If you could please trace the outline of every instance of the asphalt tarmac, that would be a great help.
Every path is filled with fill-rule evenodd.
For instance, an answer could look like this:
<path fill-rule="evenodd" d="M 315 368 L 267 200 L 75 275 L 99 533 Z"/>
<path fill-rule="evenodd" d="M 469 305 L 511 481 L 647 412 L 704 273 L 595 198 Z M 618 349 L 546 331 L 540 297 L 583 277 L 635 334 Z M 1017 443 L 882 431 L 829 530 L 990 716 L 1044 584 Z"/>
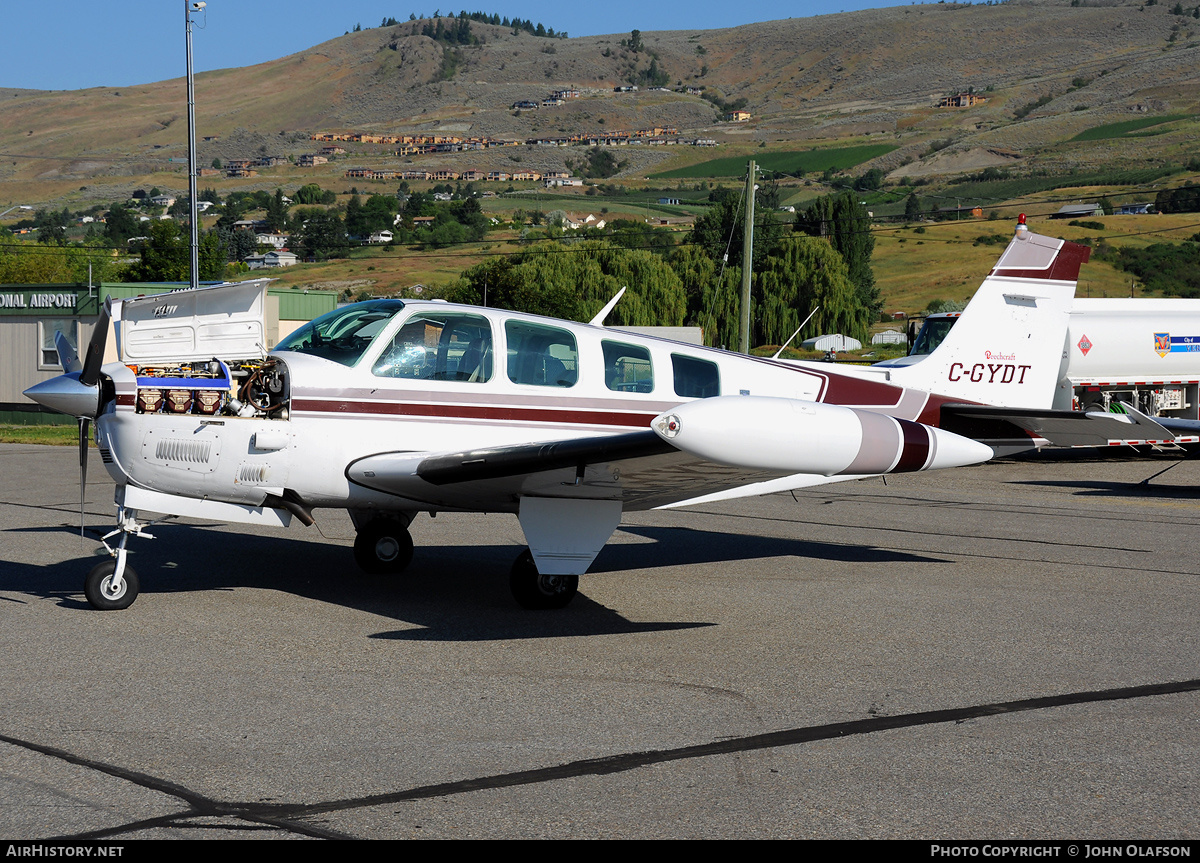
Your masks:
<path fill-rule="evenodd" d="M 1200 461 L 1034 461 L 907 475 L 677 511 L 628 514 L 566 611 L 529 612 L 510 599 L 506 573 L 524 543 L 514 516 L 424 515 L 412 525 L 417 555 L 403 577 L 364 576 L 351 561 L 352 528 L 345 512 L 317 511 L 317 527 L 274 530 L 176 520 L 150 529 L 156 538 L 130 541 L 143 592 L 128 611 L 94 612 L 81 594 L 97 543 L 78 536 L 78 488 L 74 449 L 0 445 L 0 838 L 634 838 L 1196 839 L 1200 834 L 1200 559 Z M 85 522 L 96 537 L 113 526 L 112 483 L 92 451 Z"/>

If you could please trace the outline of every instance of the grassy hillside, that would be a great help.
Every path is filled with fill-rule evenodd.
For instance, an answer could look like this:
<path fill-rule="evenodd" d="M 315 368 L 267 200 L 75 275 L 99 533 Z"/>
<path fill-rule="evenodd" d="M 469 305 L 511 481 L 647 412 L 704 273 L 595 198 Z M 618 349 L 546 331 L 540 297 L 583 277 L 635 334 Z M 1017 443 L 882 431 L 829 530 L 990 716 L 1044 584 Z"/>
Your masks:
<path fill-rule="evenodd" d="M 411 23 L 351 33 L 270 63 L 201 74 L 196 82 L 200 161 L 312 152 L 311 131 L 442 133 L 513 138 L 666 126 L 740 152 L 750 145 L 766 160 L 784 159 L 789 172 L 823 170 L 829 165 L 799 165 L 784 155 L 817 147 L 868 146 L 878 148 L 857 170 L 875 167 L 913 177 L 935 177 L 999 162 L 1027 169 L 1150 165 L 1194 151 L 1200 83 L 1199 22 L 1170 14 L 1167 6 L 1120 2 L 1101 7 L 1051 0 L 986 6 L 941 3 L 801 18 L 720 30 L 644 32 L 641 52 L 620 45 L 628 33 L 554 40 L 472 22 L 476 45 L 451 47 L 415 33 Z M 147 183 L 177 190 L 185 188 L 185 94 L 182 79 L 134 87 L 58 92 L 0 91 L 0 199 L 56 206 L 119 196 Z M 511 168 L 513 152 L 492 151 L 399 160 L 377 145 L 351 145 L 349 155 L 328 169 L 291 170 L 277 179 L 287 185 L 316 176 L 337 177 L 354 160 L 488 170 Z M 623 180 L 682 170 L 726 155 L 704 147 L 622 147 Z M 670 85 L 701 87 L 710 98 L 643 88 L 637 93 L 613 93 L 613 86 L 638 80 L 653 61 L 668 75 Z M 560 106 L 520 112 L 509 107 L 519 99 L 541 99 L 558 87 L 578 87 L 583 95 Z M 562 168 L 570 148 L 534 148 L 521 153 L 523 167 Z M 971 87 L 987 101 L 971 109 L 935 109 L 937 97 Z M 723 123 L 718 105 L 745 99 L 750 123 Z M 1157 120 L 1152 137 L 1135 137 L 1116 124 Z M 266 179 L 250 178 L 237 187 L 265 187 Z"/>

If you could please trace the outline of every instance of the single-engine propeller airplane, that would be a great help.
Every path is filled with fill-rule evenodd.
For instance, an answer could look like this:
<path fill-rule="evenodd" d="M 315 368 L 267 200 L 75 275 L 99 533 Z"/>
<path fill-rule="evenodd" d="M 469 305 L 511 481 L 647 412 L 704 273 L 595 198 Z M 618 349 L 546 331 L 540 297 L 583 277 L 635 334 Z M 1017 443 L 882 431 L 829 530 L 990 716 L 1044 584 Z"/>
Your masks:
<path fill-rule="evenodd" d="M 85 577 L 85 596 L 96 609 L 128 608 L 140 589 L 125 552 L 130 535 L 146 536 L 142 512 L 287 527 L 293 518 L 310 525 L 314 507 L 347 508 L 357 531 L 353 557 L 364 570 L 386 574 L 404 570 L 414 551 L 407 525 L 422 511 L 514 512 L 529 545 L 512 566 L 509 586 L 525 608 L 562 608 L 625 512 L 730 499 L 877 475 L 978 464 L 997 451 L 1031 447 L 1050 417 L 1071 300 L 1087 248 L 1030 233 L 1024 223 L 938 351 L 914 367 L 886 369 L 772 361 L 619 331 L 602 325 L 617 296 L 588 324 L 433 301 L 372 300 L 342 307 L 299 328 L 266 352 L 262 282 L 221 285 L 106 303 L 81 363 L 65 339 L 58 340 L 64 374 L 25 391 L 34 402 L 80 418 L 81 499 L 89 424 L 116 489 L 117 527 L 102 540 L 111 555 Z M 110 316 L 122 361 L 103 365 Z"/>

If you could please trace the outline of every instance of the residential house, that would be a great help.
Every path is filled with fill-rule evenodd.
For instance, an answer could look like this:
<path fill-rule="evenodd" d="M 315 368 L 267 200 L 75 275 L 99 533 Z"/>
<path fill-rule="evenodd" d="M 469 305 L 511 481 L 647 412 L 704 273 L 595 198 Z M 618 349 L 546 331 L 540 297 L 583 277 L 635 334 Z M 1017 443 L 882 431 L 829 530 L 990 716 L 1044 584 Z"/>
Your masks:
<path fill-rule="evenodd" d="M 288 235 L 277 233 L 256 233 L 256 241 L 260 246 L 265 245 L 270 246 L 277 250 L 285 248 L 288 242 Z"/>
<path fill-rule="evenodd" d="M 936 107 L 943 108 L 966 108 L 986 102 L 986 98 L 981 97 L 970 93 L 958 93 L 942 98 L 938 103 Z"/>
<path fill-rule="evenodd" d="M 296 264 L 298 259 L 296 254 L 288 251 L 273 251 L 262 255 L 252 255 L 246 257 L 245 262 L 249 269 L 270 268 L 280 268 Z"/>

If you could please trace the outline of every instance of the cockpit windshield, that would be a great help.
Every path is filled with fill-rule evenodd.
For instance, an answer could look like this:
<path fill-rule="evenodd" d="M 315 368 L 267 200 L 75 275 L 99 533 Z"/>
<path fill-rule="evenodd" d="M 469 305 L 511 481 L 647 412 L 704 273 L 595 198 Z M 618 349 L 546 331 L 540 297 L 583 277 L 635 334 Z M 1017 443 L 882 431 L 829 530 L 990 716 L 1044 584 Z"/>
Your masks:
<path fill-rule="evenodd" d="M 298 329 L 277 344 L 274 351 L 291 351 L 314 355 L 348 366 L 354 366 L 386 325 L 405 306 L 401 300 L 372 300 L 346 306 L 325 314 Z"/>
<path fill-rule="evenodd" d="M 926 355 L 931 353 L 939 346 L 956 322 L 957 317 L 937 318 L 931 318 L 926 320 L 910 352 L 910 356 Z"/>

